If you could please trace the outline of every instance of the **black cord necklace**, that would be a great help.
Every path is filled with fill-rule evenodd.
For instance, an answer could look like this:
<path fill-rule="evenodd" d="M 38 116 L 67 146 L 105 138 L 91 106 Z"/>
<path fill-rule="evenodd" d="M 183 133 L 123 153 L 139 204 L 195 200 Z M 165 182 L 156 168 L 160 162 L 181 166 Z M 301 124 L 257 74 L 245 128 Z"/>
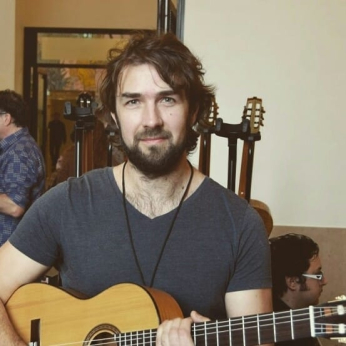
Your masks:
<path fill-rule="evenodd" d="M 156 273 L 162 257 L 163 253 L 172 231 L 176 220 L 184 200 L 187 194 L 193 178 L 193 174 L 194 170 L 190 162 L 188 161 L 191 171 L 189 180 L 185 190 L 182 196 L 176 211 L 173 218 L 169 229 L 165 239 L 158 258 L 150 283 L 149 287 L 152 287 L 155 279 Z M 143 285 L 146 285 L 143 273 L 138 258 L 134 245 L 133 237 L 132 232 L 130 225 L 128 213 L 126 203 L 125 177 L 125 168 L 127 161 L 124 164 L 122 172 L 122 178 L 123 200 L 123 206 L 125 214 L 127 225 L 129 235 L 132 249 L 138 270 L 140 274 Z"/>

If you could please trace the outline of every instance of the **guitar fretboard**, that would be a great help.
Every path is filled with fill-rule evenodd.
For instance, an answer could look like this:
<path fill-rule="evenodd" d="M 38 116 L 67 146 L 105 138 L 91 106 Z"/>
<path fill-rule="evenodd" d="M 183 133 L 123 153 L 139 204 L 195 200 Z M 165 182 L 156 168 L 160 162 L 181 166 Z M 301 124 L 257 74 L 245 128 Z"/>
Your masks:
<path fill-rule="evenodd" d="M 239 317 L 226 320 L 200 323 L 193 324 L 191 329 L 192 337 L 196 346 L 221 346 L 225 345 L 234 346 L 248 346 L 283 341 L 306 338 L 307 337 L 316 337 L 336 334 L 340 334 L 340 324 L 336 324 L 330 323 L 333 315 L 338 316 L 340 312 L 337 307 L 331 307 L 327 308 L 321 307 L 313 307 L 289 311 Z M 154 345 L 156 338 L 156 329 L 133 332 L 116 335 L 116 341 L 119 346 L 138 345 Z M 328 323 L 324 322 L 324 317 L 328 317 Z"/>

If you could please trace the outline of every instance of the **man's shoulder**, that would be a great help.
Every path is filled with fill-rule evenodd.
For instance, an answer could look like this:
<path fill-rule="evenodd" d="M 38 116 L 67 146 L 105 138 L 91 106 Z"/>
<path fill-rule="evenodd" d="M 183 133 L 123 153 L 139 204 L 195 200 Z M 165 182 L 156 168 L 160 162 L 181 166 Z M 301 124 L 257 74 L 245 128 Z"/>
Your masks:
<path fill-rule="evenodd" d="M 3 142 L 3 147 L 2 147 L 5 156 L 11 158 L 11 161 L 16 161 L 20 162 L 23 160 L 32 160 L 33 158 L 37 158 L 43 162 L 43 158 L 41 150 L 36 142 L 32 136 L 31 136 L 26 128 L 23 128 L 10 136 L 5 138 Z"/>
<path fill-rule="evenodd" d="M 30 162 L 35 162 L 36 165 L 38 160 L 41 164 L 39 165 L 43 165 L 43 159 L 42 152 L 34 138 L 29 134 L 19 138 L 12 146 L 10 150 L 13 154 L 19 158 L 22 157 L 24 161 L 26 159 Z"/>
<path fill-rule="evenodd" d="M 53 187 L 42 196 L 48 195 L 53 200 L 66 200 L 70 204 L 80 206 L 82 202 L 84 206 L 91 203 L 92 205 L 96 199 L 98 204 L 103 204 L 112 199 L 118 193 L 120 193 L 115 184 L 112 183 L 112 170 L 109 166 L 105 168 L 95 169 L 83 174 L 79 177 L 69 177 L 67 180 L 60 183 Z"/>
<path fill-rule="evenodd" d="M 234 205 L 240 205 L 244 207 L 248 207 L 248 202 L 244 199 L 239 197 L 236 193 L 229 189 L 225 187 L 216 181 L 209 177 L 206 177 L 200 187 L 201 192 L 210 198 L 210 194 L 211 194 L 230 202 Z"/>
<path fill-rule="evenodd" d="M 29 151 L 33 149 L 37 149 L 40 150 L 38 145 L 37 143 L 26 128 L 23 128 L 16 133 L 16 139 L 13 143 L 13 148 L 16 150 L 24 150 Z"/>
<path fill-rule="evenodd" d="M 87 186 L 87 189 L 92 189 L 96 186 L 98 190 L 105 189 L 109 189 L 109 184 L 112 180 L 112 167 L 106 167 L 104 168 L 94 169 L 85 173 L 79 177 L 70 177 L 67 181 L 70 188 L 85 189 Z"/>

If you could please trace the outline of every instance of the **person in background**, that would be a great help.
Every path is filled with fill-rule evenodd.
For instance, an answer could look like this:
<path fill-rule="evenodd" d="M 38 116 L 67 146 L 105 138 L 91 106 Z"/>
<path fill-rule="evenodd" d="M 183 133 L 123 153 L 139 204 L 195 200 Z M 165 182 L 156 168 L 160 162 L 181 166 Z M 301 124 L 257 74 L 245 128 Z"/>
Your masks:
<path fill-rule="evenodd" d="M 44 192 L 45 184 L 45 168 L 43 156 L 37 144 L 25 126 L 26 120 L 26 106 L 22 97 L 14 91 L 8 90 L 0 91 L 0 245 L 4 244 L 13 232 L 24 213 L 32 203 L 35 200 Z"/>
<path fill-rule="evenodd" d="M 54 264 L 58 263 L 62 285 L 92 297 L 112 286 L 124 282 L 150 287 L 169 293 L 180 305 L 184 317 L 169 319 L 160 324 L 155 337 L 157 346 L 193 345 L 190 323 L 272 311 L 270 260 L 269 244 L 264 224 L 258 213 L 243 199 L 194 168 L 188 160 L 188 156 L 197 146 L 198 134 L 194 130 L 197 121 L 209 116 L 214 89 L 203 82 L 204 71 L 198 58 L 172 34 L 142 33 L 131 37 L 126 45 L 112 51 L 100 92 L 100 98 L 105 111 L 110 113 L 119 130 L 126 160 L 118 166 L 92 170 L 77 178 L 71 178 L 49 190 L 33 205 L 9 240 L 0 250 L 0 340 L 5 344 L 26 345 L 20 339 L 10 322 L 4 305 L 19 286 L 36 280 Z"/>
<path fill-rule="evenodd" d="M 328 283 L 322 271 L 322 264 L 319 255 L 319 246 L 309 236 L 291 233 L 281 236 L 270 238 L 271 259 L 273 287 L 273 307 L 274 311 L 283 311 L 291 309 L 296 309 L 305 308 L 311 305 L 317 305 L 324 286 Z M 286 346 L 306 346 L 319 345 L 317 338 L 307 338 L 305 339 L 295 340 L 283 342 L 278 342 L 277 345 Z"/>
<path fill-rule="evenodd" d="M 52 167 L 54 170 L 56 165 L 56 164 L 60 155 L 60 149 L 63 143 L 66 143 L 66 132 L 65 125 L 60 119 L 60 115 L 58 112 L 54 112 L 52 117 L 53 119 L 48 123 L 49 137 L 49 144 Z"/>

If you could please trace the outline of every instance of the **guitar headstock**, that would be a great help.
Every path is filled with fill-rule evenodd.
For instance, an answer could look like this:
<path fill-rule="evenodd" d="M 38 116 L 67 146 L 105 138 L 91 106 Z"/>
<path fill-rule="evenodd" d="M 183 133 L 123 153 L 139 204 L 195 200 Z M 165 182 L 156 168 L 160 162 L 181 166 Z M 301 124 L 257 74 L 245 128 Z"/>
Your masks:
<path fill-rule="evenodd" d="M 256 97 L 252 97 L 247 99 L 247 103 L 244 107 L 243 115 L 242 118 L 245 119 L 249 119 L 250 121 L 250 133 L 253 134 L 259 133 L 260 129 L 260 126 L 263 126 L 263 122 L 264 118 L 263 113 L 264 115 L 265 111 L 262 105 L 262 99 Z"/>
<path fill-rule="evenodd" d="M 346 343 L 346 296 L 342 296 L 338 297 L 333 301 L 314 307 L 315 323 L 315 327 L 316 337 L 323 337 L 338 341 L 340 343 Z"/>
<path fill-rule="evenodd" d="M 218 113 L 219 106 L 218 105 L 215 98 L 215 95 L 211 95 L 211 105 L 209 111 L 209 113 L 205 115 L 206 116 L 199 120 L 196 126 L 196 130 L 200 133 L 210 132 L 211 129 L 215 126 Z"/>

